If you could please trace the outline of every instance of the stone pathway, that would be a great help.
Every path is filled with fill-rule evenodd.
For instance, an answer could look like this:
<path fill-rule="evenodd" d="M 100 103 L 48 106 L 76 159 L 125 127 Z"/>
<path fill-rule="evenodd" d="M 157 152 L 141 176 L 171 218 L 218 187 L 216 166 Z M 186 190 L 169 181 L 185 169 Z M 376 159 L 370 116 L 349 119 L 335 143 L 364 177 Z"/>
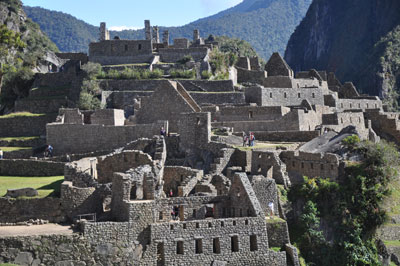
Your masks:
<path fill-rule="evenodd" d="M 73 234 L 73 231 L 69 225 L 65 226 L 66 225 L 52 224 L 46 224 L 44 225 L 21 226 L 0 226 L 0 237 L 21 236 L 44 235 L 69 235 Z"/>

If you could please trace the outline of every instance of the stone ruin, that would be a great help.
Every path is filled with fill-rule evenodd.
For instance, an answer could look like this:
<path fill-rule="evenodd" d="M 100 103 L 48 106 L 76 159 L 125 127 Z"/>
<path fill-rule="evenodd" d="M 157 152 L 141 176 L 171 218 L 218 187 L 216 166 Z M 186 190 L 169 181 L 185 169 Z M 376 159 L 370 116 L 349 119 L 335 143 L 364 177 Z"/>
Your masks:
<path fill-rule="evenodd" d="M 59 197 L 29 200 L 0 198 L 0 223 L 13 225 L 31 220 L 45 220 L 51 223 L 67 222 L 75 225 L 80 233 L 69 236 L 42 236 L 41 240 L 34 237 L 1 239 L 0 262 L 28 261 L 27 265 L 59 265 L 84 263 L 110 265 L 117 261 L 121 265 L 299 265 L 297 250 L 290 243 L 285 215 L 277 186 L 287 187 L 304 182 L 304 177 L 327 178 L 341 183 L 346 162 L 340 151 L 341 139 L 356 134 L 362 139 L 377 141 L 383 138 L 400 144 L 399 113 L 389 113 L 379 97 L 360 95 L 352 83 L 341 84 L 332 73 L 313 70 L 295 73 L 279 54 L 275 53 L 263 68 L 257 58 L 240 57 L 230 80 L 214 81 L 197 79 L 189 80 L 98 80 L 104 109 L 85 111 L 77 109 L 75 104 L 83 81 L 81 65 L 91 61 L 106 66 L 125 64 L 148 64 L 154 70 L 160 62 L 173 64 L 190 54 L 198 66 L 208 65 L 208 53 L 219 44 L 202 39 L 198 30 L 194 30 L 193 41 L 177 37 L 171 46 L 169 32 L 164 32 L 160 41 L 159 27 L 153 27 L 145 21 L 145 40 L 111 40 L 105 24 L 101 24 L 99 41 L 90 44 L 89 54 L 58 54 L 66 63 L 62 72 L 37 75 L 29 97 L 16 102 L 16 110 L 48 113 L 44 116 L 0 119 L 0 137 L 43 136 L 29 145 L 51 144 L 54 148 L 53 158 L 41 158 L 40 154 L 5 153 L 5 159 L 0 161 L 0 175 L 54 176 L 64 175 Z M 260 147 L 242 149 L 242 133 L 253 132 Z M 59 250 L 49 248 L 44 251 L 35 246 L 38 240 L 62 248 L 63 257 L 57 256 Z M 95 220 L 81 218 L 88 213 L 96 216 Z M 45 89 L 52 85 L 63 89 L 59 91 Z M 161 128 L 166 130 L 161 137 Z"/>

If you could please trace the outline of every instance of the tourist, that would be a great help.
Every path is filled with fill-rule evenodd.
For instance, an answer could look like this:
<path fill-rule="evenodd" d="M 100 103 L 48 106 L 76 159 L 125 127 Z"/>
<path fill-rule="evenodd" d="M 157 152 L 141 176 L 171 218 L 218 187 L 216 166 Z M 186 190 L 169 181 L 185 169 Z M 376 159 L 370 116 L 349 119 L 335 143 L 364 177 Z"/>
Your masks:
<path fill-rule="evenodd" d="M 274 216 L 274 203 L 273 202 L 269 202 L 268 205 L 269 210 L 270 212 L 270 216 Z"/>
<path fill-rule="evenodd" d="M 3 159 L 3 152 L 0 148 L 0 160 Z"/>
<path fill-rule="evenodd" d="M 246 147 L 247 146 L 248 138 L 245 132 L 243 132 L 243 147 Z"/>
<path fill-rule="evenodd" d="M 45 152 L 45 157 L 52 157 L 53 155 L 53 147 L 51 145 L 47 145 Z"/>
<path fill-rule="evenodd" d="M 250 132 L 249 142 L 249 146 L 252 147 L 254 146 L 255 137 L 253 132 Z"/>
<path fill-rule="evenodd" d="M 171 188 L 169 192 L 169 197 L 173 197 L 173 190 Z"/>
<path fill-rule="evenodd" d="M 166 131 L 164 127 L 161 127 L 160 134 L 161 136 L 166 137 Z"/>

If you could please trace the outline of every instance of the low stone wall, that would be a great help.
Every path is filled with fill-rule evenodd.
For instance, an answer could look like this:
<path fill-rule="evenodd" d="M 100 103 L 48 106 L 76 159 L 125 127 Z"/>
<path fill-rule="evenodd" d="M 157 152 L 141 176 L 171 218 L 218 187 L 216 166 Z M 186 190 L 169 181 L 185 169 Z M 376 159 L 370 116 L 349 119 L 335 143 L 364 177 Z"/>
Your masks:
<path fill-rule="evenodd" d="M 230 92 L 224 93 L 226 92 L 216 93 L 199 93 L 191 92 L 190 94 L 192 98 L 196 101 L 196 103 L 200 105 L 213 104 L 219 105 L 228 104 L 237 105 L 241 104 L 245 104 L 245 98 L 244 93 L 238 92 Z"/>
<path fill-rule="evenodd" d="M 256 140 L 265 141 L 291 142 L 307 142 L 319 136 L 321 132 L 317 131 L 277 131 L 273 132 L 261 131 L 256 131 L 254 133 Z"/>
<path fill-rule="evenodd" d="M 36 147 L 44 145 L 46 142 L 44 138 L 36 138 L 32 139 L 24 140 L 19 140 L 17 139 L 8 141 L 4 140 L 0 140 L 0 147 Z"/>
<path fill-rule="evenodd" d="M 138 265 L 138 254 L 135 252 L 134 243 L 119 243 L 115 245 L 101 242 L 90 244 L 86 238 L 76 234 L 70 235 L 29 236 L 19 237 L 8 237 L 0 238 L 0 248 L 1 246 L 0 262 L 13 263 L 20 265 L 44 265 L 49 266 L 82 265 Z"/>
<path fill-rule="evenodd" d="M 47 220 L 53 223 L 56 223 L 65 221 L 65 217 L 63 212 L 60 207 L 61 203 L 61 198 L 56 198 L 46 197 L 48 198 L 34 199 L 19 199 L 15 200 L 4 198 L 0 198 L 0 223 L 14 223 L 27 221 L 31 219 L 36 219 Z"/>
<path fill-rule="evenodd" d="M 0 176 L 36 176 L 40 177 L 45 176 L 60 176 L 64 175 L 64 163 L 59 162 L 55 162 L 34 160 L 10 160 L 4 159 L 0 161 Z"/>
<path fill-rule="evenodd" d="M 232 80 L 220 80 L 216 81 L 200 80 L 178 80 L 183 86 L 187 91 L 191 91 L 220 92 L 234 92 L 234 85 Z"/>
<path fill-rule="evenodd" d="M 197 62 L 201 61 L 208 55 L 209 49 L 200 47 L 201 48 L 189 48 L 185 49 L 179 48 L 169 48 L 159 49 L 160 58 L 162 62 L 174 63 L 180 60 L 184 57 L 190 55 Z"/>
<path fill-rule="evenodd" d="M 0 137 L 13 137 L 34 136 L 38 136 L 46 134 L 46 124 L 49 123 L 54 122 L 58 114 L 47 114 L 47 115 L 31 117 L 25 116 L 16 117 L 8 118 L 0 118 Z"/>
<path fill-rule="evenodd" d="M 7 152 L 4 152 L 4 158 L 7 159 L 27 159 L 31 157 L 33 155 L 32 150 L 33 149 L 22 149 L 20 150 L 11 151 Z"/>
<path fill-rule="evenodd" d="M 282 247 L 286 244 L 290 243 L 289 236 L 288 227 L 286 221 L 283 220 L 278 218 L 275 218 L 267 220 L 267 225 L 268 239 L 269 247 Z"/>

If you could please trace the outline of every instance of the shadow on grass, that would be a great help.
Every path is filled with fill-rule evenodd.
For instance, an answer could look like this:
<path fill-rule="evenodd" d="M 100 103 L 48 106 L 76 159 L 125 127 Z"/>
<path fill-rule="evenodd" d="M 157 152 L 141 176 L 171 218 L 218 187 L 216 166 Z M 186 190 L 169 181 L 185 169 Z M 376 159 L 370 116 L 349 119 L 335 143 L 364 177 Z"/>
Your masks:
<path fill-rule="evenodd" d="M 64 182 L 64 179 L 53 182 L 54 183 L 48 184 L 39 188 L 36 189 L 39 190 L 53 190 L 53 192 L 46 197 L 60 197 L 61 184 Z"/>

